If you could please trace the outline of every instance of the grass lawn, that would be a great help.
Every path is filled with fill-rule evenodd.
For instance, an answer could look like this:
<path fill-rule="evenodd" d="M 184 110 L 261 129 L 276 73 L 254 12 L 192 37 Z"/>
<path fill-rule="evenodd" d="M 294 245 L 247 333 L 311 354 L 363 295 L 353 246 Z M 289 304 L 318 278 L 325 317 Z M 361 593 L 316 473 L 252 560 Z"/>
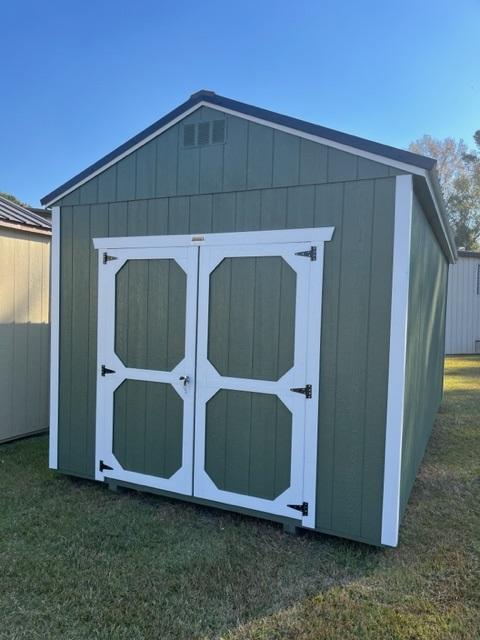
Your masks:
<path fill-rule="evenodd" d="M 56 475 L 47 469 L 47 437 L 39 437 L 0 446 L 0 639 L 112 640 L 222 638 L 229 640 L 251 639 L 340 640 L 480 639 L 480 515 L 479 511 L 480 411 L 480 357 L 448 358 L 446 366 L 446 394 L 421 472 L 413 491 L 397 550 L 377 549 L 312 533 L 290 538 L 275 524 L 132 492 L 113 494 L 101 485 Z"/>

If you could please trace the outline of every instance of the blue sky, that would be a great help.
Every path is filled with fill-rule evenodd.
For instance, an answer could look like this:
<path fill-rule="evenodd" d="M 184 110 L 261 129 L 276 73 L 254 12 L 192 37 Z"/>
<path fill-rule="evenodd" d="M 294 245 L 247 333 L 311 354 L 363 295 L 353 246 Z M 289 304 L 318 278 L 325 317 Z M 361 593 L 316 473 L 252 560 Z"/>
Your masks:
<path fill-rule="evenodd" d="M 8 191 L 31 204 L 106 153 L 186 99 L 193 92 L 204 87 L 227 96 L 395 146 L 404 147 L 426 132 L 438 137 L 462 137 L 470 144 L 473 132 L 480 127 L 480 0 L 319 0 L 312 2 L 285 0 L 198 1 L 130 0 L 49 0 L 45 2 L 18 0 L 0 3 L 0 77 L 2 85 L 0 100 L 0 191 Z"/>

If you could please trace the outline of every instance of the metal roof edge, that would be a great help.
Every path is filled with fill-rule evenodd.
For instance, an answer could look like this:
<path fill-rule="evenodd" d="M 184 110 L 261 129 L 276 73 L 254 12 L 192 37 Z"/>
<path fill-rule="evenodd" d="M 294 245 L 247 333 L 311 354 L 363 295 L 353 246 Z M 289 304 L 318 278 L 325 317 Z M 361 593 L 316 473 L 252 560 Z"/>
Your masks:
<path fill-rule="evenodd" d="M 458 257 L 480 259 L 480 251 L 476 250 L 471 250 L 459 249 L 457 252 Z"/>
<path fill-rule="evenodd" d="M 423 206 L 429 222 L 448 262 L 454 264 L 457 258 L 457 252 L 453 236 L 446 213 L 443 197 L 435 170 L 421 175 L 413 175 L 414 190 L 422 206 Z"/>

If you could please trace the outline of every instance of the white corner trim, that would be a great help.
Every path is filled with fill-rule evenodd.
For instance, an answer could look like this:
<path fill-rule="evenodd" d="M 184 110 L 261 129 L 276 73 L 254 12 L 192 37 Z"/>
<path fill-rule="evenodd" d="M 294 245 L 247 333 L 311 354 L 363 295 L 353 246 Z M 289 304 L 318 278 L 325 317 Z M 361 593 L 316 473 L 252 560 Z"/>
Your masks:
<path fill-rule="evenodd" d="M 48 207 L 93 178 L 149 142 L 201 107 L 205 107 L 258 124 L 265 126 L 339 150 L 401 170 L 426 177 L 428 172 L 420 167 L 385 157 L 381 155 L 359 149 L 350 145 L 344 144 L 319 136 L 307 133 L 297 129 L 279 124 L 211 103 L 205 100 L 198 103 L 175 118 L 123 152 L 119 154 L 84 178 L 78 181 L 43 206 Z"/>
<path fill-rule="evenodd" d="M 49 420 L 50 429 L 49 438 L 49 468 L 58 469 L 58 405 L 59 383 L 59 319 L 60 311 L 59 307 L 60 301 L 60 207 L 52 207 L 51 273 L 50 286 L 50 334 L 51 338 L 50 349 L 50 397 Z"/>
<path fill-rule="evenodd" d="M 397 546 L 400 514 L 400 491 L 402 446 L 404 415 L 408 313 L 413 194 L 412 175 L 403 175 L 396 178 L 392 288 L 389 357 L 384 474 L 381 543 L 388 546 Z"/>

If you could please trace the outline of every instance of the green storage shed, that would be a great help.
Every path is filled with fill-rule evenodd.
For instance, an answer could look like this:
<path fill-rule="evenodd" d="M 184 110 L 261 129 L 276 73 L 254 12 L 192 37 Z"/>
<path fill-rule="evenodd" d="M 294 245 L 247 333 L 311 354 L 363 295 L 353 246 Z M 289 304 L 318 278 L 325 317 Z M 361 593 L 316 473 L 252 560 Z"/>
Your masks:
<path fill-rule="evenodd" d="M 456 257 L 444 212 L 433 160 L 216 95 L 202 89 L 163 118 L 45 197 L 41 203 L 53 209 L 53 247 L 50 466 L 63 473 L 135 488 L 275 520 L 289 529 L 302 527 L 378 545 L 397 546 L 399 526 L 442 396 L 447 267 Z"/>

